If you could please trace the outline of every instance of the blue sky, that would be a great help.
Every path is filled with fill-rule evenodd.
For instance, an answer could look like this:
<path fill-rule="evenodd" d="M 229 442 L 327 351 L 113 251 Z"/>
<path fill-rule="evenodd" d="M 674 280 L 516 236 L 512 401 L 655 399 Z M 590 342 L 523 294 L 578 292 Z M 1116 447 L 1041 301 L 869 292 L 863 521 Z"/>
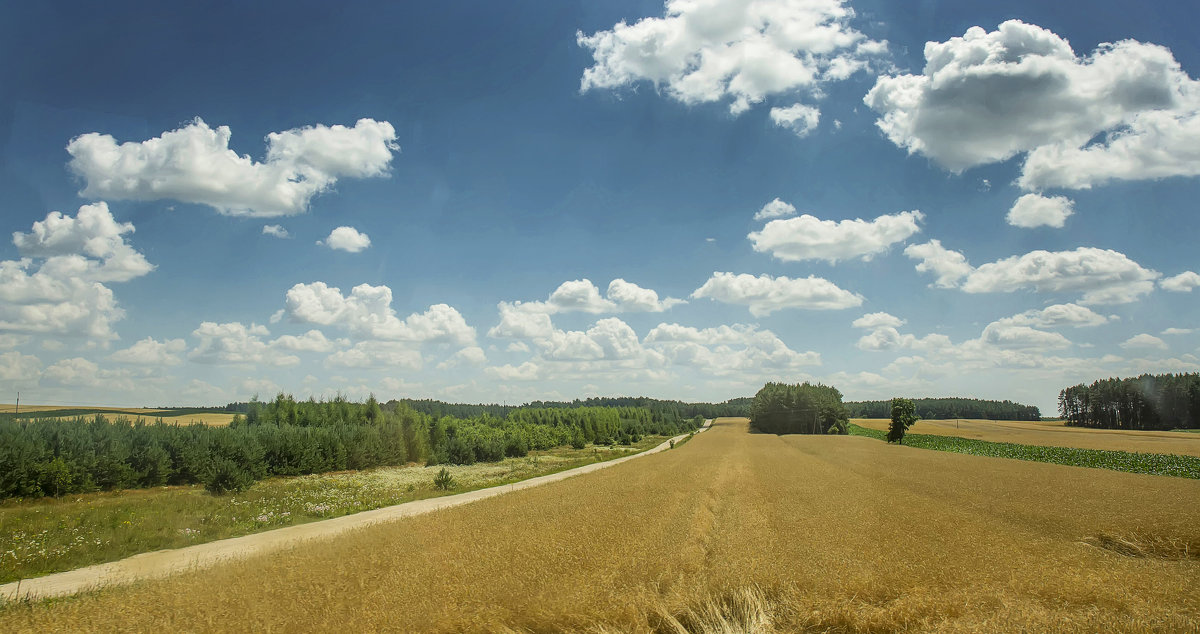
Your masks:
<path fill-rule="evenodd" d="M 837 0 L 710 1 L 706 2 L 505 3 L 411 6 L 401 3 L 300 4 L 283 11 L 270 5 L 10 4 L 0 10 L 0 221 L 13 238 L 0 245 L 0 401 L 118 405 L 215 404 L 277 392 L 504 402 L 624 394 L 711 401 L 752 394 L 766 380 L 818 380 L 838 386 L 849 399 L 955 395 L 1020 400 L 1052 412 L 1060 388 L 1106 376 L 1200 370 L 1196 202 L 1200 195 L 1200 55 L 1190 3 L 1129 3 L 841 2 Z"/>

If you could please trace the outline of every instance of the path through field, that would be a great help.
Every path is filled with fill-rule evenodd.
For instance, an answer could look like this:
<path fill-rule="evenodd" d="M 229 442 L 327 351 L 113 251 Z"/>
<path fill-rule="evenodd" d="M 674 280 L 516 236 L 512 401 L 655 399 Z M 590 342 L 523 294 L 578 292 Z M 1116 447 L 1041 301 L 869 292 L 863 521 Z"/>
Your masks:
<path fill-rule="evenodd" d="M 909 429 L 909 433 L 951 436 L 997 442 L 1006 442 L 1030 445 L 1053 446 L 1149 453 L 1186 455 L 1200 457 L 1200 433 L 1165 431 L 1141 431 L 1098 429 L 1070 427 L 1055 422 L 997 421 L 970 419 L 922 420 Z M 887 430 L 890 423 L 888 419 L 852 419 L 852 423 L 878 430 Z"/>
<path fill-rule="evenodd" d="M 0 630 L 205 631 L 539 631 L 670 631 L 669 619 L 687 623 L 689 607 L 769 624 L 756 631 L 1191 631 L 1200 626 L 1200 481 L 911 449 L 860 437 L 749 434 L 742 419 L 718 419 L 711 430 L 679 448 L 605 470 L 447 510 L 372 526 L 325 541 L 154 582 L 107 590 L 45 605 L 20 605 L 0 610 Z"/>
<path fill-rule="evenodd" d="M 163 550 L 136 555 L 122 560 L 0 585 L 0 599 L 35 599 L 71 595 L 104 586 L 123 585 L 145 579 L 157 579 L 186 571 L 210 567 L 216 564 L 296 547 L 303 542 L 333 538 L 344 533 L 376 524 L 429 513 L 589 473 L 670 448 L 671 444 L 682 441 L 688 435 L 680 435 L 644 452 L 521 481 L 513 484 L 487 488 L 453 495 L 415 501 L 334 518 L 176 549 Z M 699 431 L 705 431 L 712 424 L 710 419 Z"/>

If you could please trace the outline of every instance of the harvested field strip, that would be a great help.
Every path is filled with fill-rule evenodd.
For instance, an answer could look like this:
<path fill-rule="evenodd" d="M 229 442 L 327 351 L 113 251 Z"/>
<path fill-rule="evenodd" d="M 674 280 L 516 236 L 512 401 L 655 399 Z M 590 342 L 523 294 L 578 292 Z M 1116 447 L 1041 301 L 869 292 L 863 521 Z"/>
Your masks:
<path fill-rule="evenodd" d="M 1178 431 L 1147 431 L 1087 428 L 1064 426 L 1061 421 L 998 421 L 970 419 L 920 420 L 908 432 L 915 434 L 949 436 L 995 442 L 1004 442 L 1029 445 L 1067 447 L 1144 453 L 1189 455 L 1200 458 L 1200 434 L 1189 434 Z M 887 431 L 890 419 L 851 419 L 851 423 L 879 431 Z"/>
<path fill-rule="evenodd" d="M 683 447 L 602 471 L 423 516 L 377 525 L 330 541 L 143 584 L 45 603 L 13 604 L 0 610 L 0 631 L 355 631 L 678 632 L 728 624 L 728 631 L 790 632 L 975 631 L 1191 631 L 1200 627 L 1200 561 L 1128 556 L 1082 541 L 1096 535 L 1142 536 L 1143 543 L 1193 543 L 1200 534 L 1200 482 L 918 450 L 851 436 L 781 436 L 747 433 L 745 420 L 723 419 Z"/>
<path fill-rule="evenodd" d="M 1011 443 L 993 442 L 939 435 L 905 434 L 904 444 L 911 447 L 981 456 L 1007 458 L 1072 466 L 1106 469 L 1141 474 L 1200 479 L 1200 458 L 1189 456 L 1041 446 Z M 884 432 L 851 424 L 849 428 L 852 435 L 864 436 L 884 441 L 887 436 Z"/>

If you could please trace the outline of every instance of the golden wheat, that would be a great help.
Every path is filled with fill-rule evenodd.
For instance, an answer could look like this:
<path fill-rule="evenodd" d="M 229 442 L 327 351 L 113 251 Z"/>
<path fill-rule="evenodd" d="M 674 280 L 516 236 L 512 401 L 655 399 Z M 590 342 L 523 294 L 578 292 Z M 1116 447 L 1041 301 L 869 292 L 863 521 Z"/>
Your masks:
<path fill-rule="evenodd" d="M 2 631 L 397 631 L 618 632 L 967 631 L 1183 631 L 1200 629 L 1200 560 L 1158 554 L 1171 544 L 1195 544 L 1200 536 L 1200 481 L 918 450 L 859 437 L 749 434 L 743 419 L 723 419 L 681 448 L 600 472 L 370 529 L 333 541 L 185 575 L 46 604 L 9 606 L 0 613 Z M 1147 545 L 1138 557 L 1104 545 L 1104 535 Z"/>

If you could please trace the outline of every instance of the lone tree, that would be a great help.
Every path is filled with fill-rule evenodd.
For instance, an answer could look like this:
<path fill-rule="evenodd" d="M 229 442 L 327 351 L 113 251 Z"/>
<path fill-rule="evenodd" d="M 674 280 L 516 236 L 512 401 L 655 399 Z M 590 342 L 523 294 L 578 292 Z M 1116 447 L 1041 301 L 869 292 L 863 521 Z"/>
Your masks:
<path fill-rule="evenodd" d="M 915 413 L 915 406 L 912 400 L 903 398 L 894 398 L 891 402 L 891 424 L 887 436 L 887 442 L 898 442 L 903 445 L 902 440 L 908 428 L 919 420 Z"/>

